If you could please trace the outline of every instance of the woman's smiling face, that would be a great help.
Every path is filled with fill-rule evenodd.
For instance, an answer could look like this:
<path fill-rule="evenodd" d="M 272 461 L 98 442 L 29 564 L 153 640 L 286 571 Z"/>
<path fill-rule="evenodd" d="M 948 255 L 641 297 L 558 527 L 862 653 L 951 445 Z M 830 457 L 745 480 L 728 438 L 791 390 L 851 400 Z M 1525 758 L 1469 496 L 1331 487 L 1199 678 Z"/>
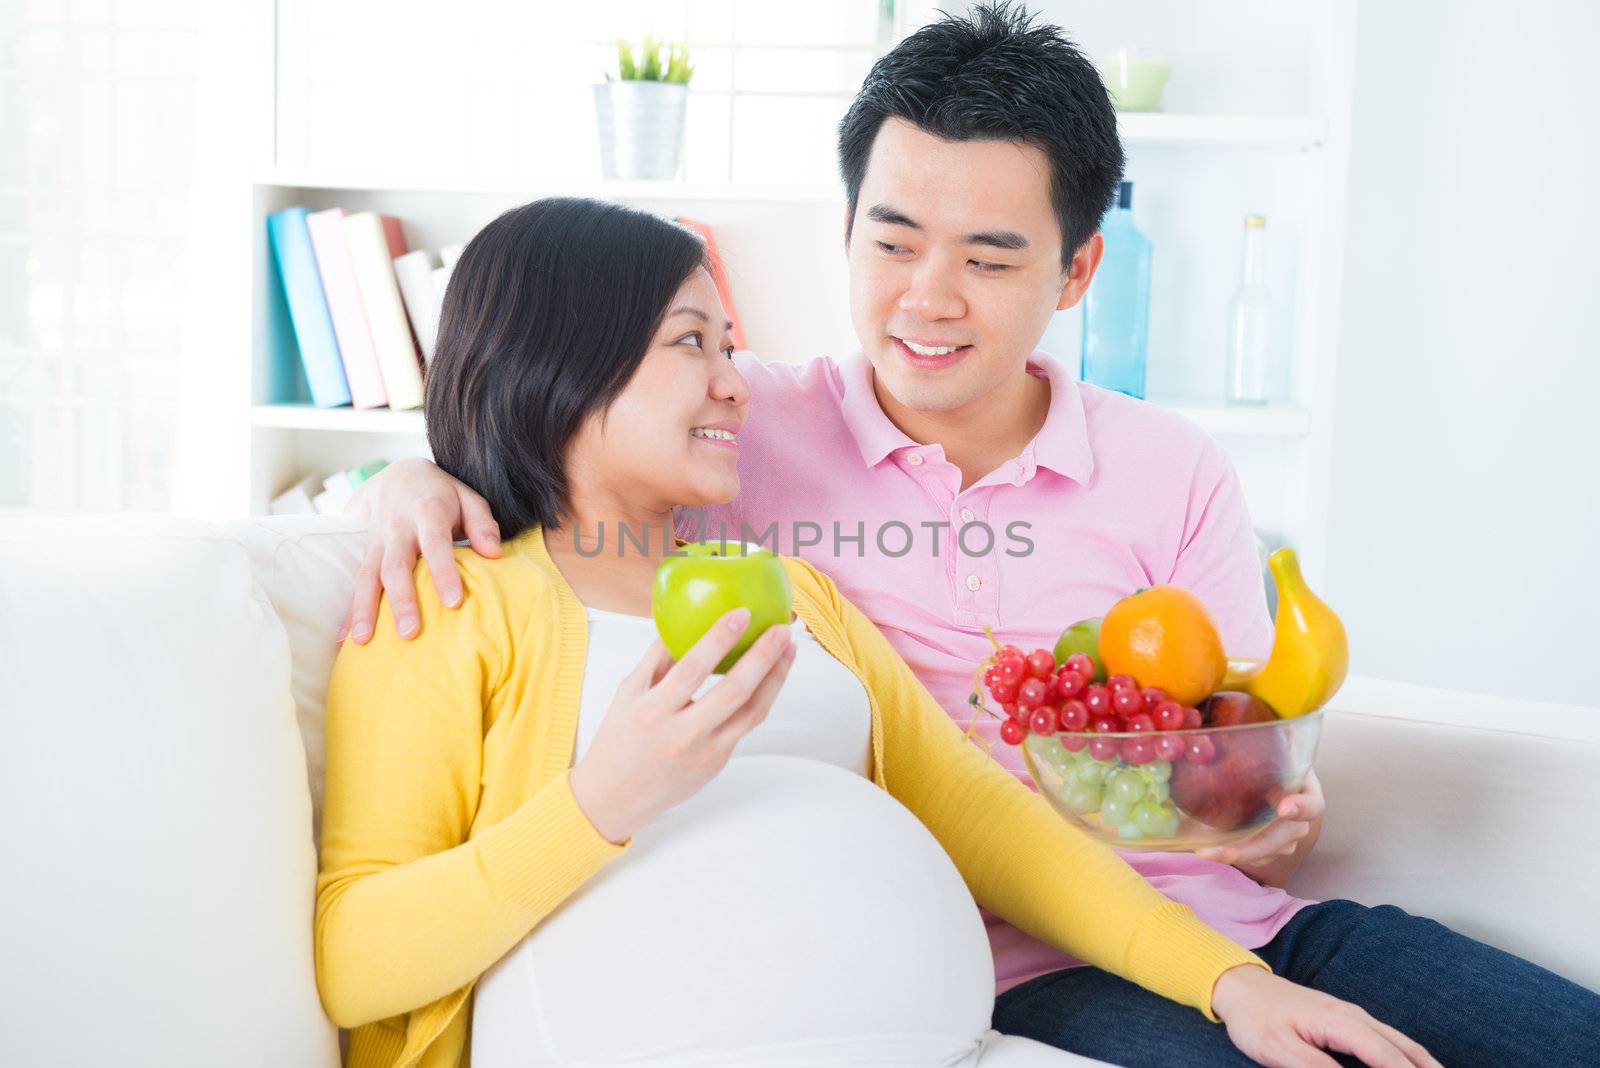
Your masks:
<path fill-rule="evenodd" d="M 610 496 L 636 508 L 662 513 L 674 507 L 725 503 L 739 494 L 737 435 L 745 420 L 749 394 L 747 382 L 732 362 L 731 324 L 708 272 L 700 268 L 678 290 L 640 365 L 610 406 L 589 416 L 569 447 L 566 460 L 569 482 L 575 497 Z"/>

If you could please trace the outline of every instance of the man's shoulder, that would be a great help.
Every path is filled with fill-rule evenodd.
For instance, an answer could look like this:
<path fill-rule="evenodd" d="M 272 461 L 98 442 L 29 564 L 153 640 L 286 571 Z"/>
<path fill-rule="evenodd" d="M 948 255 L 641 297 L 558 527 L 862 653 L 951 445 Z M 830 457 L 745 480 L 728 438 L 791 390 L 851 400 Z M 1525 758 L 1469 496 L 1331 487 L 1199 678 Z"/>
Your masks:
<path fill-rule="evenodd" d="M 752 406 L 769 400 L 816 405 L 819 410 L 837 409 L 842 393 L 842 378 L 839 363 L 831 357 L 819 356 L 801 363 L 763 361 L 750 351 L 735 354 L 735 364 L 750 385 Z"/>
<path fill-rule="evenodd" d="M 1184 462 L 1213 462 L 1226 458 L 1222 448 L 1207 432 L 1187 416 L 1163 405 L 1081 382 L 1077 384 L 1083 403 L 1085 421 L 1097 464 L 1123 456 L 1130 456 L 1142 461 L 1156 458 L 1168 465 Z"/>

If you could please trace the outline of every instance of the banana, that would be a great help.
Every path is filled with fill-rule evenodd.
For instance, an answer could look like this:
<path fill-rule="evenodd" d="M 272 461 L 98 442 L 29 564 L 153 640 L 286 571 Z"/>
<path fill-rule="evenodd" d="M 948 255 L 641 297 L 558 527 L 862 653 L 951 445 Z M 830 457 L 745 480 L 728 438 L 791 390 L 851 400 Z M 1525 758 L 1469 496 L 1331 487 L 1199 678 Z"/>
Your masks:
<path fill-rule="evenodd" d="M 1348 642 L 1344 627 L 1338 616 L 1306 586 L 1294 550 L 1280 547 L 1267 560 L 1279 596 L 1273 646 L 1267 661 L 1230 659 L 1220 690 L 1245 691 L 1266 702 L 1282 719 L 1302 715 L 1322 707 L 1340 688 L 1348 671 Z"/>

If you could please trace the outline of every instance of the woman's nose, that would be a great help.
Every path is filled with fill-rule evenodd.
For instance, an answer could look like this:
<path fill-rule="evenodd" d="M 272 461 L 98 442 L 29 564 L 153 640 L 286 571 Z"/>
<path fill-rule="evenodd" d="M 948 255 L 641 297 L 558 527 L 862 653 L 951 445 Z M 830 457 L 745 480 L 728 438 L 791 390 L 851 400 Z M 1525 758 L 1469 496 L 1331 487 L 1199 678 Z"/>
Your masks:
<path fill-rule="evenodd" d="M 730 359 L 721 362 L 719 372 L 713 377 L 711 393 L 714 399 L 731 402 L 742 406 L 749 402 L 749 390 L 748 381 Z"/>

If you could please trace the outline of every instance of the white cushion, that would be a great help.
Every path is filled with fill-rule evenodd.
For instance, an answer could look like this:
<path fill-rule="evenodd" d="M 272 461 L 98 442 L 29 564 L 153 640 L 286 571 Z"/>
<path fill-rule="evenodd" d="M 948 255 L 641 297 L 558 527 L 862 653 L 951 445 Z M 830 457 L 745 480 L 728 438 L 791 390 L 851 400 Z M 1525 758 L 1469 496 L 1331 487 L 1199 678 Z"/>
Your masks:
<path fill-rule="evenodd" d="M 1555 738 L 1520 732 L 1539 729 L 1538 705 L 1506 701 L 1506 730 L 1481 729 L 1334 710 L 1327 712 L 1316 764 L 1329 804 L 1323 835 L 1290 890 L 1318 900 L 1344 896 L 1370 905 L 1393 904 L 1535 961 L 1591 989 L 1600 989 L 1600 925 L 1593 922 L 1593 896 L 1600 881 L 1600 793 L 1600 745 L 1580 738 Z"/>
<path fill-rule="evenodd" d="M 253 582 L 244 546 L 217 526 L 167 517 L 113 516 L 0 521 L 0 653 L 6 667 L 0 752 L 0 806 L 7 815 L 6 874 L 0 881 L 0 997 L 5 1005 L 4 1043 L 7 1063 L 66 1065 L 338 1065 L 336 1033 L 321 1011 L 314 980 L 312 932 L 315 869 L 304 755 L 288 692 L 289 654 L 282 627 Z"/>
<path fill-rule="evenodd" d="M 312 803 L 314 838 L 319 841 L 325 765 L 324 717 L 329 676 L 338 651 L 337 632 L 349 608 L 364 541 L 365 520 L 314 516 L 287 516 L 233 521 L 225 526 L 246 547 L 257 584 L 281 620 L 290 652 L 290 690 L 305 749 Z"/>

